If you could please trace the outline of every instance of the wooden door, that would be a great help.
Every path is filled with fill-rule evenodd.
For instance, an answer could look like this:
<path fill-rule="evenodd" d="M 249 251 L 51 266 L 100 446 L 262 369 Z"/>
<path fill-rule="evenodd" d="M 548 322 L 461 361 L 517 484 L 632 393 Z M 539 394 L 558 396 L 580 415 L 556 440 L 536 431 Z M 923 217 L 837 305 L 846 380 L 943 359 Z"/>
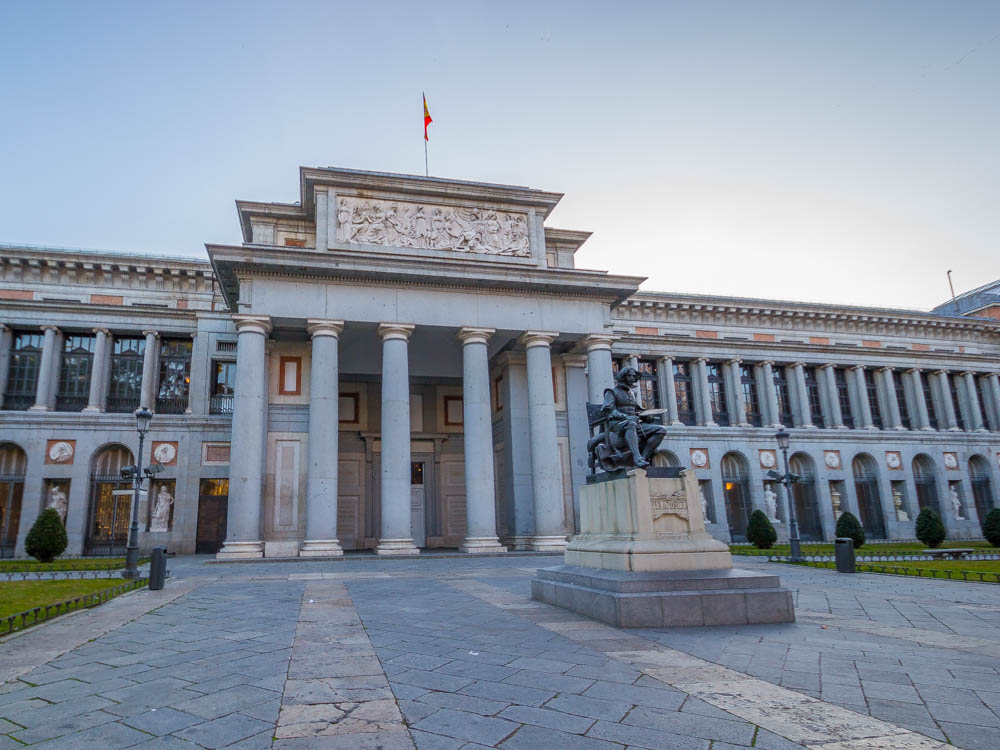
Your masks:
<path fill-rule="evenodd" d="M 222 547 L 226 538 L 227 526 L 228 496 L 228 479 L 201 480 L 198 510 L 198 516 L 196 538 L 196 554 L 216 554 Z"/>

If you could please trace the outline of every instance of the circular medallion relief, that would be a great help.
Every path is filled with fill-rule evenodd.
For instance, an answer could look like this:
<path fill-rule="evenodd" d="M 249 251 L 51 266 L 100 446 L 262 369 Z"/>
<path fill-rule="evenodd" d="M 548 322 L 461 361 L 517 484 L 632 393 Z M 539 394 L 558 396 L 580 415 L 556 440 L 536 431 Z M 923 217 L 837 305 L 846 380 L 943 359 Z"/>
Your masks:
<path fill-rule="evenodd" d="M 886 463 L 888 467 L 892 469 L 898 469 L 901 465 L 901 459 L 898 453 L 886 453 Z"/>
<path fill-rule="evenodd" d="M 169 464 L 175 459 L 177 452 L 176 447 L 170 443 L 159 443 L 153 451 L 153 457 L 156 462 L 163 464 Z"/>
<path fill-rule="evenodd" d="M 707 454 L 701 450 L 693 450 L 691 453 L 691 461 L 693 465 L 700 468 L 706 466 L 708 461 Z"/>
<path fill-rule="evenodd" d="M 826 452 L 824 459 L 826 466 L 832 469 L 839 468 L 840 466 L 840 458 L 838 453 L 832 452 Z"/>
<path fill-rule="evenodd" d="M 73 448 L 70 443 L 63 441 L 59 441 L 51 444 L 48 452 L 48 456 L 51 461 L 57 463 L 62 463 L 67 461 L 72 458 L 73 452 Z"/>
<path fill-rule="evenodd" d="M 772 452 L 766 451 L 760 453 L 760 461 L 761 465 L 765 468 L 774 468 L 776 461 L 775 456 Z"/>
<path fill-rule="evenodd" d="M 958 467 L 958 460 L 954 454 L 946 453 L 943 458 L 945 467 L 949 469 L 954 469 Z"/>

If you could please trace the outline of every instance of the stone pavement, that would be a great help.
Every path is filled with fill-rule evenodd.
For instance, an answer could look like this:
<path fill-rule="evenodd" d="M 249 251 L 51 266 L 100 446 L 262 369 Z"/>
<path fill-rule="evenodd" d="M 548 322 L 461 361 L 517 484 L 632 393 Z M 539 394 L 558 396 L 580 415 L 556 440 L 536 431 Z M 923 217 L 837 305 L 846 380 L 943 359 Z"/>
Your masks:
<path fill-rule="evenodd" d="M 838 573 L 737 558 L 739 566 L 775 570 L 796 594 L 798 623 L 774 626 L 622 631 L 529 599 L 529 581 L 536 567 L 557 564 L 559 557 L 383 560 L 350 558 L 335 562 L 206 564 L 206 557 L 176 558 L 169 563 L 174 575 L 164 592 L 137 592 L 0 641 L 0 748 L 223 748 L 331 749 L 624 748 L 903 750 L 956 746 L 973 750 L 1000 749 L 1000 586 Z"/>

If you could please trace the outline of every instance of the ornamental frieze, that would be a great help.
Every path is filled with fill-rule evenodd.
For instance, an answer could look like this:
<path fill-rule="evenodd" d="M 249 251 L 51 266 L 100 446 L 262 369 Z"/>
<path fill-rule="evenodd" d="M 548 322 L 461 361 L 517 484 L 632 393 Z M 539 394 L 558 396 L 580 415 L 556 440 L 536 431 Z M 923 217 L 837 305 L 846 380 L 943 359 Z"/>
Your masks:
<path fill-rule="evenodd" d="M 508 256 L 527 257 L 531 255 L 526 215 L 485 208 L 441 206 L 395 201 L 337 196 L 337 237 L 339 242 Z"/>

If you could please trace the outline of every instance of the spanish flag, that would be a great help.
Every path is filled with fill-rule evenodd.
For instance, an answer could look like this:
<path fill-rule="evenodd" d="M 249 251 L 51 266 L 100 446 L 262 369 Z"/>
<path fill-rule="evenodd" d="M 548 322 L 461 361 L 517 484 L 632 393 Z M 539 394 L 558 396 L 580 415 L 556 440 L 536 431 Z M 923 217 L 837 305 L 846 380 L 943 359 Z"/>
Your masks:
<path fill-rule="evenodd" d="M 424 124 L 425 132 L 425 141 L 429 140 L 427 131 L 427 127 L 432 121 L 429 111 L 427 103 L 425 93 L 423 96 Z"/>

